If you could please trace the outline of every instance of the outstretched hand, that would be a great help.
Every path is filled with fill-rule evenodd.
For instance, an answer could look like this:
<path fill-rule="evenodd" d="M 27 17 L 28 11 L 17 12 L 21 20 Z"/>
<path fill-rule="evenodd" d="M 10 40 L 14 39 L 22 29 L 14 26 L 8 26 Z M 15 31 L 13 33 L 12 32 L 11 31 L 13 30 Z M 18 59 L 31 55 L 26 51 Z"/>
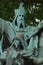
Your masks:
<path fill-rule="evenodd" d="M 39 28 L 42 28 L 43 26 L 43 19 L 38 25 Z"/>

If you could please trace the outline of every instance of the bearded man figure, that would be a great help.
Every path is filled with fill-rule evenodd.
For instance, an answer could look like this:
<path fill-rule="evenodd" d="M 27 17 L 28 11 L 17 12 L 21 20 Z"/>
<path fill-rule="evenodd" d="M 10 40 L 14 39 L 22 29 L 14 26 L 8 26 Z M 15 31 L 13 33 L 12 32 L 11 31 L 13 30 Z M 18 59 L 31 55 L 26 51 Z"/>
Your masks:
<path fill-rule="evenodd" d="M 12 60 L 12 58 L 16 58 L 16 60 L 19 56 L 21 56 L 19 57 L 24 56 L 22 57 L 30 60 L 32 58 L 34 49 L 35 47 L 37 50 L 37 44 L 34 44 L 34 43 L 38 42 L 38 37 L 37 36 L 33 39 L 33 36 L 30 40 L 30 43 L 29 40 L 27 40 L 30 35 L 30 34 L 33 30 L 35 27 L 34 26 L 30 26 L 26 24 L 25 19 L 26 11 L 23 5 L 24 5 L 21 1 L 19 8 L 14 10 L 15 14 L 15 17 L 12 23 L 11 23 L 8 21 L 6 21 L 0 18 L 0 30 L 2 34 L 3 39 L 2 42 L 3 40 L 2 45 L 3 49 L 2 52 L 4 55 L 5 60 L 6 58 L 6 54 L 5 56 L 4 51 L 8 50 L 9 52 L 8 51 L 8 56 L 6 63 L 6 65 L 12 65 L 13 64 L 12 61 L 9 61 Z M 11 56 L 10 56 L 9 55 L 10 51 L 11 52 Z M 19 63 L 18 59 L 17 62 L 18 63 Z M 9 49 L 10 44 L 11 46 Z M 10 60 L 8 60 L 9 58 L 10 57 L 10 59 Z M 24 60 L 23 63 L 21 64 L 24 64 Z M 32 40 L 33 40 L 35 41 L 33 42 Z M 13 50 L 12 48 L 13 46 Z M 10 50 L 11 47 L 11 51 Z M 13 51 L 13 52 L 12 53 L 12 51 Z M 6 53 L 7 55 L 7 52 Z M 16 61 L 15 62 L 16 64 Z M 21 62 L 21 61 L 20 60 L 20 62 Z M 11 62 L 11 63 L 10 64 L 10 62 Z M 33 44 L 32 44 L 32 43 L 33 43 Z"/>

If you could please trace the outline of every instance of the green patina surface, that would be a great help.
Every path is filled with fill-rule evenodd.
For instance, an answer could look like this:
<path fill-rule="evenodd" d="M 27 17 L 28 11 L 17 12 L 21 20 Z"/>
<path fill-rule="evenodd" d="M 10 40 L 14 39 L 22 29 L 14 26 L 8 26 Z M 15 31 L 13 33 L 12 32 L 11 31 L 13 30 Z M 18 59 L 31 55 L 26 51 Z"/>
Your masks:
<path fill-rule="evenodd" d="M 10 0 L 12 1 L 8 0 L 0 0 L 0 18 L 2 18 L 6 20 L 8 20 L 12 22 L 14 18 L 14 9 L 18 8 L 20 1 L 21 0 Z M 43 4 L 41 3 L 42 4 L 38 7 L 40 7 L 39 10 L 35 9 L 34 8 L 33 13 L 30 14 L 28 11 L 28 6 L 31 7 L 32 6 L 34 1 L 32 2 L 27 2 L 29 3 L 25 2 L 24 3 L 24 7 L 25 7 L 27 11 L 26 18 L 25 16 L 26 20 L 26 21 L 28 24 L 32 24 L 30 23 L 34 22 L 34 17 L 35 17 L 41 20 L 43 19 Z M 34 2 L 36 3 L 38 2 Z M 0 36 L 1 38 L 1 34 Z M 35 4 L 35 5 L 36 5 L 37 4 Z"/>

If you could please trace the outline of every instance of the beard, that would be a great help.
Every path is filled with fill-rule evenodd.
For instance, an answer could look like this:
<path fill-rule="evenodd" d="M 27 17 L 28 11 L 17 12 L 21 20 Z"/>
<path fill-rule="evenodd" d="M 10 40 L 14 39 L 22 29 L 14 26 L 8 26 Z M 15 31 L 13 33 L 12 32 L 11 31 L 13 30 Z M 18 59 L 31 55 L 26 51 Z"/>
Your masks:
<path fill-rule="evenodd" d="M 21 19 L 17 21 L 17 24 L 19 28 L 24 28 L 25 26 L 25 21 Z"/>

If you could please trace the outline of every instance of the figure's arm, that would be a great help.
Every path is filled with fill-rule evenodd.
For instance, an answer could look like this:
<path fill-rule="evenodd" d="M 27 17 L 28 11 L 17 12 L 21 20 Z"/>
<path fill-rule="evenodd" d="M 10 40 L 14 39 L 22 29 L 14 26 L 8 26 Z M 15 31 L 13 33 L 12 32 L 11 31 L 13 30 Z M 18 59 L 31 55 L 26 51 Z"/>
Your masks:
<path fill-rule="evenodd" d="M 38 36 L 34 36 L 36 37 L 31 37 L 29 44 L 26 49 L 25 49 L 20 52 L 21 54 L 21 55 L 25 56 L 29 56 L 30 58 L 30 60 L 33 55 L 37 56 L 38 52 L 37 50 L 38 48 Z M 35 54 L 34 52 L 35 50 Z"/>
<path fill-rule="evenodd" d="M 11 23 L 8 21 L 6 21 L 6 22 L 5 26 L 6 24 L 5 32 L 10 42 L 11 44 L 15 36 L 15 31 L 14 31 L 12 23 Z"/>
<path fill-rule="evenodd" d="M 5 32 L 10 42 L 12 42 L 13 38 L 14 40 L 15 32 L 14 34 L 15 30 L 14 32 L 12 23 L 10 23 L 10 22 L 0 18 L 0 31 L 3 35 L 3 32 Z"/>
<path fill-rule="evenodd" d="M 30 38 L 36 34 L 36 32 L 37 34 L 42 27 L 43 29 L 43 19 L 35 28 L 31 33 L 29 37 Z"/>

